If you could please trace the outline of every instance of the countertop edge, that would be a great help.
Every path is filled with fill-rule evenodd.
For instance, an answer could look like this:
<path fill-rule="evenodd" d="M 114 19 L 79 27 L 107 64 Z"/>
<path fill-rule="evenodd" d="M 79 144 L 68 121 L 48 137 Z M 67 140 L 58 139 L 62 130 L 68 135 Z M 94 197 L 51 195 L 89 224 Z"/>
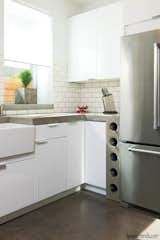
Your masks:
<path fill-rule="evenodd" d="M 9 116 L 0 117 L 0 123 L 4 123 L 8 122 L 13 123 L 31 125 L 40 125 L 56 123 L 61 123 L 77 121 L 94 121 L 105 122 L 109 121 L 114 118 L 119 118 L 119 114 L 110 114 L 106 115 L 94 114 L 88 114 L 74 115 L 76 114 L 70 115 L 56 115 L 54 116 L 53 114 L 49 115 L 49 114 L 46 116 L 42 114 L 43 115 L 35 116 L 25 116 L 21 115 Z"/>

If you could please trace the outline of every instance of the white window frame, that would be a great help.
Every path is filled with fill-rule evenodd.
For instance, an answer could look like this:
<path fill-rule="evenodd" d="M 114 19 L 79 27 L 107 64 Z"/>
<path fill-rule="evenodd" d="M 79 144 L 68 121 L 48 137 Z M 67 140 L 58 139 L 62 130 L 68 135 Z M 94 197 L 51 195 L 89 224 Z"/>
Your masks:
<path fill-rule="evenodd" d="M 4 1 L 6 0 L 0 0 L 0 64 L 3 64 L 5 60 L 6 61 L 15 62 L 24 64 L 28 64 L 32 67 L 33 66 L 41 67 L 45 67 L 50 68 L 52 73 L 51 82 L 51 88 L 53 85 L 53 67 L 54 63 L 53 58 L 53 24 L 54 26 L 53 17 L 48 13 L 50 12 L 45 11 L 45 10 L 33 5 L 22 0 L 14 0 L 14 1 L 27 7 L 33 9 L 49 16 L 51 20 L 51 24 L 52 38 L 52 60 L 51 65 L 44 65 L 31 63 L 27 62 L 19 61 L 14 60 L 14 61 L 10 59 L 5 59 L 4 54 Z M 1 74 L 0 72 L 0 76 L 1 78 Z M 53 103 L 54 102 L 50 103 L 53 104 Z"/>

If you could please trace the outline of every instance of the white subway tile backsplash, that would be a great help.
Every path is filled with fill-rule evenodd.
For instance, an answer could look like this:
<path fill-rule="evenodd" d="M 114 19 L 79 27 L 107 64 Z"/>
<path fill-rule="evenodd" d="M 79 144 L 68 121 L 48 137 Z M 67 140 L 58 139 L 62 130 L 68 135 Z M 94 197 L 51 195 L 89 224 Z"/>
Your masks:
<path fill-rule="evenodd" d="M 77 106 L 84 105 L 88 105 L 88 111 L 91 112 L 95 112 L 99 113 L 103 112 L 102 94 L 101 89 L 105 87 L 106 88 L 112 93 L 114 98 L 117 111 L 119 111 L 120 106 L 120 80 L 100 80 L 94 81 L 96 80 L 79 83 L 68 83 L 66 79 L 67 79 L 67 73 L 62 69 L 66 69 L 62 66 L 55 66 L 54 69 L 54 87 L 53 85 L 54 98 L 53 103 L 54 103 L 54 112 L 75 112 Z M 48 110 L 40 111 L 36 112 L 38 111 L 22 111 L 22 114 L 32 113 L 52 113 L 53 111 L 53 110 Z M 2 83 L 0 80 L 0 91 L 2 90 L 1 83 Z M 17 112 L 20 114 L 20 111 Z M 0 94 L 1 98 L 2 94 Z M 12 113 L 9 114 L 13 114 L 13 111 Z"/>

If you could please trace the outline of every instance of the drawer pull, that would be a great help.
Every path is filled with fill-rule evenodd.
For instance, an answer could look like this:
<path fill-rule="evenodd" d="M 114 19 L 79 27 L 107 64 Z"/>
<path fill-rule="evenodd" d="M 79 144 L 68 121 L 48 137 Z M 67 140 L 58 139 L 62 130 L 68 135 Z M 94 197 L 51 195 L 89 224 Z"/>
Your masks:
<path fill-rule="evenodd" d="M 155 19 L 159 19 L 160 17 L 160 15 L 156 15 L 152 17 L 153 21 Z"/>
<path fill-rule="evenodd" d="M 47 144 L 48 142 L 48 140 L 36 140 L 35 143 L 39 145 L 43 144 Z"/>
<path fill-rule="evenodd" d="M 8 167 L 4 164 L 1 164 L 0 167 L 0 171 L 3 170 L 4 170 Z"/>
<path fill-rule="evenodd" d="M 48 124 L 48 127 L 52 128 L 57 127 L 60 125 L 58 124 Z"/>
<path fill-rule="evenodd" d="M 128 151 L 133 152 L 142 153 L 155 155 L 159 155 L 160 157 L 160 151 L 157 150 L 155 146 L 155 148 L 152 147 L 152 149 L 148 149 L 144 147 L 140 147 L 132 146 L 133 147 L 129 147 L 128 150 Z"/>

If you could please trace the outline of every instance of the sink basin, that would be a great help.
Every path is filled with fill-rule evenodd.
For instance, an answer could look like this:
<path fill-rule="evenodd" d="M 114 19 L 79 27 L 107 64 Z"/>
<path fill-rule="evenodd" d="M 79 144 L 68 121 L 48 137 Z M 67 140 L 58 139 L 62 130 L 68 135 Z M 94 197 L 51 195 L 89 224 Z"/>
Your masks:
<path fill-rule="evenodd" d="M 23 154 L 30 153 L 34 151 L 34 143 L 35 133 L 34 126 L 26 125 L 22 124 L 8 123 L 4 123 L 0 124 L 0 158 L 5 158 L 9 157 Z"/>

